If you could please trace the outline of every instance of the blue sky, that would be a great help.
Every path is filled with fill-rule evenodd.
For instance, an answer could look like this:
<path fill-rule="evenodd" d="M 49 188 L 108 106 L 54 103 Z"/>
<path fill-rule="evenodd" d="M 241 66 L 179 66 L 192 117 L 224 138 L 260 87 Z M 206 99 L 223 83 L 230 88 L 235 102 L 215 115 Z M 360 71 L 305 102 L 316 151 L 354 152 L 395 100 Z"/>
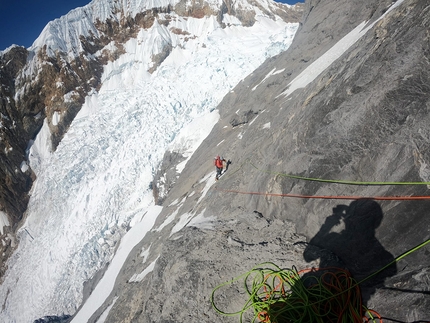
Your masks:
<path fill-rule="evenodd" d="M 29 48 L 39 35 L 48 22 L 68 13 L 72 9 L 88 4 L 92 0 L 4 0 L 0 0 L 0 50 L 3 50 L 13 44 L 21 45 Z"/>
<path fill-rule="evenodd" d="M 0 50 L 3 50 L 13 44 L 20 45 L 29 48 L 39 35 L 48 22 L 64 15 L 73 9 L 88 4 L 91 0 L 0 0 Z M 278 2 L 292 4 L 305 1 L 291 0 L 279 0 Z"/>

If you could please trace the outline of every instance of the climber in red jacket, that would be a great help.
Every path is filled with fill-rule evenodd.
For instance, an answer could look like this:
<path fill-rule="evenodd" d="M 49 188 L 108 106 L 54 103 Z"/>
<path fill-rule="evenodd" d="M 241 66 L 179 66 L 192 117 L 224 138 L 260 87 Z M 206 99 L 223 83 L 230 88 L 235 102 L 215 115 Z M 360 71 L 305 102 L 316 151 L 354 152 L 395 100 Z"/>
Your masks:
<path fill-rule="evenodd" d="M 226 162 L 226 160 L 218 155 L 214 160 L 214 164 L 216 168 L 216 175 L 215 179 L 218 180 L 221 175 L 223 170 L 224 162 Z"/>

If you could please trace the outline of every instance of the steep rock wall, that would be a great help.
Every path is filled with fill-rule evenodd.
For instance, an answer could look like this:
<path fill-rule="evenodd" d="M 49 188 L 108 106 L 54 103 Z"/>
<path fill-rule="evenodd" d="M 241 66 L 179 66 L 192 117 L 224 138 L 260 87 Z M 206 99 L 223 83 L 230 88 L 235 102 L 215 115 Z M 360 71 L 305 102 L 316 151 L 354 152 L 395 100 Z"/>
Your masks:
<path fill-rule="evenodd" d="M 362 278 L 393 260 L 397 256 L 429 238 L 430 221 L 427 215 L 430 201 L 376 201 L 372 199 L 354 199 L 348 200 L 283 198 L 278 195 L 289 194 L 362 197 L 428 195 L 427 185 L 389 186 L 347 185 L 302 180 L 285 176 L 290 174 L 314 178 L 359 181 L 395 181 L 428 182 L 429 139 L 428 132 L 430 100 L 429 77 L 429 4 L 424 0 L 407 0 L 397 3 L 398 7 L 384 15 L 392 5 L 391 1 L 311 1 L 307 1 L 302 24 L 290 49 L 265 63 L 227 95 L 219 107 L 221 119 L 212 132 L 195 153 L 163 201 L 163 209 L 158 225 L 171 216 L 178 215 L 159 232 L 155 230 L 140 243 L 130 255 L 117 282 L 114 292 L 94 317 L 94 321 L 116 298 L 106 322 L 164 322 L 189 321 L 236 322 L 238 317 L 222 317 L 211 308 L 209 297 L 213 288 L 265 261 L 272 261 L 285 268 L 295 265 L 299 268 L 334 264 L 333 260 L 350 269 L 356 277 Z M 428 247 L 410 255 L 362 286 L 364 303 L 386 317 L 399 321 L 427 320 L 429 316 L 428 281 L 429 268 Z M 319 58 L 363 22 L 367 25 L 375 24 L 306 86 L 286 95 L 292 81 L 311 64 Z M 234 285 L 221 296 L 219 306 L 230 312 L 240 310 L 246 299 L 238 286 Z M 209 176 L 215 176 L 211 160 L 216 153 L 232 160 L 229 171 L 208 189 Z M 153 271 L 140 281 L 132 282 L 130 276 L 145 269 L 151 261 L 156 261 Z M 187 218 L 189 224 L 177 233 L 174 228 Z M 141 250 L 151 250 L 145 262 L 141 262 Z"/>

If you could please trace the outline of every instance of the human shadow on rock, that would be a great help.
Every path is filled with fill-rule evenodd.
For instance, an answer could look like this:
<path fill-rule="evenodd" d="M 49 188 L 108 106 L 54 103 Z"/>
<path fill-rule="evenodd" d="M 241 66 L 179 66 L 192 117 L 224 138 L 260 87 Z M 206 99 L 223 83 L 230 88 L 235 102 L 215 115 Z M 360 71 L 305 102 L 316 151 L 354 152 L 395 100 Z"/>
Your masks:
<path fill-rule="evenodd" d="M 349 206 L 345 205 L 337 205 L 333 210 L 333 214 L 327 217 L 324 223 L 317 234 L 312 238 L 304 252 L 304 259 L 309 262 L 320 258 L 319 268 L 338 267 L 342 267 L 348 270 L 356 281 L 360 282 L 375 272 L 394 261 L 393 255 L 385 249 L 375 236 L 376 229 L 381 224 L 383 217 L 383 213 L 379 204 L 373 200 L 367 199 L 360 199 L 352 202 Z M 368 301 L 377 288 L 383 287 L 385 279 L 397 273 L 397 268 L 395 262 L 392 265 L 376 275 L 360 284 L 363 305 L 366 306 Z M 344 227 L 340 227 L 343 221 Z"/>

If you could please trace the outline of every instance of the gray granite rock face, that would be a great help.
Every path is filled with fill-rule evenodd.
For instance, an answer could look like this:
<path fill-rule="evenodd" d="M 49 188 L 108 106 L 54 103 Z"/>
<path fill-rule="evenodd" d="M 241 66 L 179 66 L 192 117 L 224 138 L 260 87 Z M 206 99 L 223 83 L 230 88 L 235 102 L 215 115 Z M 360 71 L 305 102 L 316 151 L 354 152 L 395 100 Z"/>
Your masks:
<path fill-rule="evenodd" d="M 117 298 L 105 322 L 237 322 L 239 317 L 224 317 L 214 311 L 209 301 L 213 288 L 267 260 L 285 268 L 295 266 L 300 269 L 334 264 L 346 267 L 360 280 L 430 237 L 430 200 L 374 200 L 379 196 L 430 196 L 427 185 L 350 185 L 302 180 L 285 176 L 291 174 L 305 177 L 355 181 L 430 182 L 430 5 L 425 0 L 405 0 L 376 24 L 307 86 L 295 91 L 289 96 L 282 95 L 292 80 L 362 22 L 373 23 L 387 11 L 393 1 L 320 1 L 310 0 L 295 40 L 288 51 L 266 62 L 225 97 L 219 107 L 221 119 L 191 159 L 163 200 L 163 208 L 158 225 L 177 211 L 174 221 L 159 231 L 152 231 L 131 253 L 116 283 L 115 291 L 94 316 L 93 321 Z M 426 321 L 430 319 L 430 250 L 428 244 L 363 284 L 364 303 L 390 321 L 399 322 Z M 240 286 L 232 285 L 218 300 L 218 305 L 227 311 L 239 311 L 247 298 Z M 203 178 L 213 172 L 212 159 L 218 153 L 232 161 L 228 172 L 206 192 Z M 207 218 L 204 224 L 190 222 L 183 230 L 170 234 L 183 214 Z M 312 196 L 355 196 L 368 198 L 343 200 L 281 197 L 282 193 Z M 148 264 L 156 260 L 154 270 L 139 282 L 129 281 L 133 274 L 142 272 Z M 141 249 L 151 250 L 144 264 Z M 273 70 L 281 71 L 262 81 Z"/>

